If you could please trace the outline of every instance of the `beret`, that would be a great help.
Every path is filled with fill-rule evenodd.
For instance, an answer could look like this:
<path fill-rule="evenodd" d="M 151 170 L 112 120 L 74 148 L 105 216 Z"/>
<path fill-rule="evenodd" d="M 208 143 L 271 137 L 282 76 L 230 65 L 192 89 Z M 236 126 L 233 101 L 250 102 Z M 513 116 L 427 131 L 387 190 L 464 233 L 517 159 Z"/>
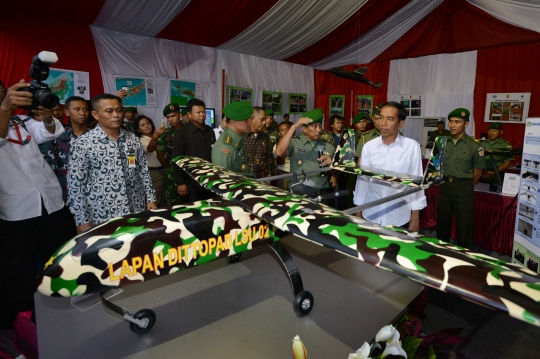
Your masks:
<path fill-rule="evenodd" d="M 171 113 L 175 112 L 179 112 L 179 105 L 175 103 L 169 103 L 163 110 L 163 115 L 166 116 Z"/>
<path fill-rule="evenodd" d="M 502 123 L 500 122 L 494 122 L 493 124 L 492 122 L 488 128 L 488 130 L 493 129 L 502 130 Z"/>
<path fill-rule="evenodd" d="M 249 119 L 253 114 L 253 108 L 251 104 L 247 102 L 232 102 L 224 107 L 224 112 L 227 117 L 232 120 L 237 121 L 245 121 Z"/>
<path fill-rule="evenodd" d="M 312 123 L 321 123 L 323 118 L 323 113 L 321 108 L 317 108 L 303 114 L 301 117 L 308 118 L 312 120 Z"/>
<path fill-rule="evenodd" d="M 469 121 L 470 111 L 464 108 L 457 108 L 448 114 L 448 119 L 452 118 L 459 118 Z"/>
<path fill-rule="evenodd" d="M 445 121 L 441 120 L 440 119 L 437 123 L 437 125 L 441 124 L 445 125 Z"/>
<path fill-rule="evenodd" d="M 361 112 L 357 114 L 354 118 L 353 123 L 355 124 L 364 119 L 365 119 L 365 113 Z"/>
<path fill-rule="evenodd" d="M 184 116 L 188 113 L 186 112 L 188 112 L 186 108 L 184 108 L 183 110 L 182 108 L 181 115 Z"/>
<path fill-rule="evenodd" d="M 274 115 L 274 111 L 273 110 L 268 108 L 268 109 L 265 110 L 265 116 L 269 116 Z"/>
<path fill-rule="evenodd" d="M 137 113 L 137 108 L 135 107 L 124 107 L 124 110 L 127 112 L 128 111 L 132 112 Z"/>
<path fill-rule="evenodd" d="M 374 108 L 373 113 L 375 115 L 380 115 L 380 111 L 383 105 L 384 104 L 379 104 Z"/>

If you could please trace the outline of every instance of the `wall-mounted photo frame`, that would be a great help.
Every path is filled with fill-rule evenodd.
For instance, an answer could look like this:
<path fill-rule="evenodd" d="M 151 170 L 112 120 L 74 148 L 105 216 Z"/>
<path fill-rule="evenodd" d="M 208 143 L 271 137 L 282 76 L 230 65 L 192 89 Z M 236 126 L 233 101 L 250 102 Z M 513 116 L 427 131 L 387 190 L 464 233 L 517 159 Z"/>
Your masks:
<path fill-rule="evenodd" d="M 487 96 L 484 122 L 497 122 L 512 123 L 525 124 L 525 120 L 528 116 L 531 93 L 488 93 Z"/>
<path fill-rule="evenodd" d="M 244 88 L 231 86 L 227 86 L 228 103 L 237 102 L 248 102 L 252 105 L 253 94 L 253 90 L 249 88 Z"/>
<path fill-rule="evenodd" d="M 307 112 L 307 94 L 290 93 L 289 96 L 289 113 L 292 114 L 299 114 Z"/>
<path fill-rule="evenodd" d="M 267 109 L 271 109 L 275 112 L 273 113 L 278 115 L 282 114 L 282 105 L 283 93 L 281 92 L 262 91 L 262 106 L 265 110 Z"/>
<path fill-rule="evenodd" d="M 345 95 L 330 95 L 329 98 L 329 114 L 330 116 L 337 115 L 343 117 L 344 117 Z"/>
<path fill-rule="evenodd" d="M 372 119 L 374 103 L 373 105 L 373 95 L 357 95 L 356 104 L 356 114 L 361 113 L 361 112 L 365 114 L 365 116 L 368 120 Z"/>
<path fill-rule="evenodd" d="M 400 95 L 400 102 L 405 108 L 407 112 L 408 117 L 424 117 L 422 103 L 423 99 L 421 94 L 407 94 L 405 95 Z"/>

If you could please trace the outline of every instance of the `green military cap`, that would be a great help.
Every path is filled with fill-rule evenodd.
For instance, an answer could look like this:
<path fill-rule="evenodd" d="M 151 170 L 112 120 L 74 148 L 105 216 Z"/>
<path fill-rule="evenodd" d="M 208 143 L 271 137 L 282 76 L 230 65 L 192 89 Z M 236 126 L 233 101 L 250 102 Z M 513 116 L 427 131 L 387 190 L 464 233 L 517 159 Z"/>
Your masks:
<path fill-rule="evenodd" d="M 317 108 L 303 114 L 301 117 L 308 118 L 312 120 L 312 123 L 321 123 L 323 118 L 323 113 L 321 108 Z"/>
<path fill-rule="evenodd" d="M 253 108 L 251 104 L 247 102 L 233 102 L 225 106 L 224 111 L 225 115 L 230 119 L 236 121 L 245 121 L 249 119 L 253 114 Z"/>
<path fill-rule="evenodd" d="M 175 103 L 169 103 L 163 110 L 163 115 L 166 116 L 171 113 L 175 112 L 179 112 L 179 105 Z"/>
<path fill-rule="evenodd" d="M 360 121 L 363 120 L 365 120 L 365 113 L 361 112 L 357 114 L 354 118 L 353 123 L 356 124 Z"/>
<path fill-rule="evenodd" d="M 128 111 L 132 112 L 137 113 L 137 108 L 135 107 L 126 107 L 123 109 L 127 112 Z"/>
<path fill-rule="evenodd" d="M 440 119 L 437 123 L 438 126 L 440 124 L 445 125 L 445 121 L 441 120 Z"/>
<path fill-rule="evenodd" d="M 182 108 L 181 115 L 184 116 L 188 113 L 188 112 L 186 108 L 184 108 L 183 110 Z"/>
<path fill-rule="evenodd" d="M 494 129 L 498 130 L 502 130 L 502 123 L 500 122 L 494 122 L 493 124 L 492 122 L 488 128 L 488 130 Z"/>
<path fill-rule="evenodd" d="M 452 118 L 460 118 L 466 120 L 464 121 L 469 121 L 470 114 L 469 110 L 468 110 L 464 108 L 457 108 L 448 114 L 448 119 Z"/>
<path fill-rule="evenodd" d="M 379 104 L 374 108 L 373 113 L 375 115 L 380 115 L 380 111 L 383 105 L 384 104 Z"/>
<path fill-rule="evenodd" d="M 268 109 L 265 110 L 265 116 L 270 116 L 274 115 L 274 111 L 273 110 L 268 108 Z"/>

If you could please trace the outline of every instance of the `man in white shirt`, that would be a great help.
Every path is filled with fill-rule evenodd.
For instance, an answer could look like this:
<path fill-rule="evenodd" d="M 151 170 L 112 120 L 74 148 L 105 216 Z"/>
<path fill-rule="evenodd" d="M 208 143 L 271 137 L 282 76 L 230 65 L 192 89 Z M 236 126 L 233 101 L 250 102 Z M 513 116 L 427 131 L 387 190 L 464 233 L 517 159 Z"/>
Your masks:
<path fill-rule="evenodd" d="M 228 126 L 228 118 L 223 113 L 220 125 L 218 128 L 214 128 L 213 130 L 215 134 L 215 138 L 217 142 L 217 140 L 223 132 Z"/>
<path fill-rule="evenodd" d="M 381 136 L 367 142 L 363 148 L 360 166 L 406 174 L 412 176 L 422 176 L 422 166 L 420 145 L 415 141 L 399 134 L 399 130 L 404 125 L 407 114 L 404 106 L 396 102 L 388 102 L 382 106 L 378 120 Z M 405 197 L 397 199 L 357 213 L 357 215 L 377 224 L 402 226 L 414 232 L 419 231 L 419 211 L 427 205 L 424 190 Z M 360 175 L 358 176 L 354 198 L 354 204 L 358 206 L 408 189 L 401 185 L 374 180 Z"/>
<path fill-rule="evenodd" d="M 33 295 L 36 289 L 37 263 L 39 258 L 46 263 L 58 248 L 76 234 L 74 221 L 62 198 L 62 190 L 56 176 L 39 151 L 38 144 L 55 139 L 64 132 L 62 124 L 52 117 L 52 112 L 41 107 L 33 112 L 43 118 L 42 122 L 22 116 L 12 116 L 12 112 L 19 107 L 32 105 L 32 93 L 17 90 L 31 85 L 22 81 L 8 89 L 6 96 L 0 106 L 0 294 L 0 329 L 11 329 L 16 314 L 21 311 L 33 310 Z"/>

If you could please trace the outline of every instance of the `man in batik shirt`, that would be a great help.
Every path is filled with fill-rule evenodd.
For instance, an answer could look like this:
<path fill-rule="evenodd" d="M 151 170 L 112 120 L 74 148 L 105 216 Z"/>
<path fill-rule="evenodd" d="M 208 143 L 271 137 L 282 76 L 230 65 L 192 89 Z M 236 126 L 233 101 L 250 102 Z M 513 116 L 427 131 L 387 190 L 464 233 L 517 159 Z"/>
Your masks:
<path fill-rule="evenodd" d="M 248 154 L 249 164 L 254 175 L 254 178 L 261 178 L 270 176 L 270 171 L 274 162 L 273 154 L 268 137 L 263 130 L 265 127 L 265 111 L 262 107 L 253 107 L 253 117 L 251 125 L 251 131 L 246 138 L 246 149 Z"/>

